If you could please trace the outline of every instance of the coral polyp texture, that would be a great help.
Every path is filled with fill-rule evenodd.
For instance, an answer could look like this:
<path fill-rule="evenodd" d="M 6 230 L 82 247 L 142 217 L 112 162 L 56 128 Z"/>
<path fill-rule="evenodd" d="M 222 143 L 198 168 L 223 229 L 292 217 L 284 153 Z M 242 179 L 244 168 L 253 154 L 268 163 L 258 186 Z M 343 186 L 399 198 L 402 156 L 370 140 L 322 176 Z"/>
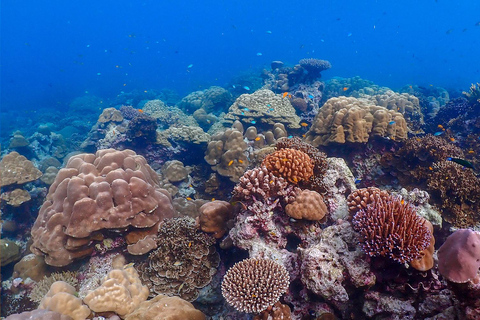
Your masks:
<path fill-rule="evenodd" d="M 360 242 L 363 249 L 369 256 L 378 256 L 387 257 L 399 263 L 407 263 L 413 260 L 421 258 L 421 252 L 429 246 L 431 238 L 431 234 L 427 227 L 424 219 L 417 215 L 415 208 L 411 205 L 398 197 L 382 197 L 377 195 L 372 203 L 368 205 L 365 209 L 361 209 L 353 216 L 352 223 L 354 230 L 360 233 Z"/>
<path fill-rule="evenodd" d="M 301 219 L 317 221 L 323 221 L 328 211 L 327 205 L 325 203 L 322 196 L 318 192 L 309 190 L 302 190 L 296 197 L 295 201 L 285 206 L 285 211 L 287 215 L 295 219 Z"/>
<path fill-rule="evenodd" d="M 350 194 L 347 198 L 348 205 L 350 214 L 353 215 L 360 210 L 366 209 L 368 205 L 375 202 L 378 197 L 382 198 L 386 198 L 390 196 L 388 192 L 375 187 L 370 187 L 366 188 L 362 188 L 355 191 Z"/>
<path fill-rule="evenodd" d="M 32 162 L 22 155 L 14 151 L 4 156 L 0 162 L 0 186 L 5 186 L 15 184 L 22 184 L 36 180 L 42 176 L 42 172 L 35 167 Z"/>
<path fill-rule="evenodd" d="M 149 287 L 151 295 L 162 294 L 171 296 L 176 295 L 188 301 L 193 301 L 199 296 L 199 289 L 205 287 L 212 279 L 220 260 L 219 256 L 215 249 L 214 245 L 216 241 L 213 237 L 204 233 L 196 228 L 195 221 L 191 218 L 176 218 L 165 220 L 160 226 L 157 241 L 158 248 L 150 254 L 146 262 L 139 264 L 138 268 L 142 281 Z"/>
<path fill-rule="evenodd" d="M 312 126 L 306 134 L 305 141 L 316 147 L 321 145 L 325 146 L 332 143 L 366 143 L 372 136 L 385 137 L 398 141 L 407 139 L 408 130 L 406 121 L 401 113 L 379 106 L 368 100 L 349 97 L 339 97 L 335 98 L 330 98 L 320 109 L 313 122 Z"/>
<path fill-rule="evenodd" d="M 262 163 L 267 169 L 275 175 L 280 176 L 292 183 L 297 183 L 301 181 L 307 181 L 313 174 L 314 163 L 310 157 L 305 153 L 301 151 L 293 149 L 286 148 L 278 150 L 271 154 L 267 155 Z"/>
<path fill-rule="evenodd" d="M 31 249 L 35 254 L 45 256 L 46 263 L 53 266 L 65 266 L 77 259 L 90 255 L 93 251 L 96 243 L 104 239 L 109 231 L 115 231 L 119 238 L 135 231 L 154 230 L 158 223 L 164 219 L 172 217 L 174 213 L 170 195 L 159 187 L 157 174 L 152 170 L 143 157 L 130 150 L 119 151 L 112 149 L 105 149 L 93 154 L 80 154 L 70 158 L 65 168 L 61 169 L 51 187 L 32 229 L 33 242 Z M 147 252 L 141 238 L 135 243 L 131 243 L 128 249 L 133 254 L 142 254 Z"/>
<path fill-rule="evenodd" d="M 471 281 L 477 284 L 480 280 L 480 232 L 475 231 L 468 229 L 459 229 L 449 236 L 439 249 L 438 252 L 438 267 L 440 274 L 450 281 L 457 283 L 465 283 Z"/>
<path fill-rule="evenodd" d="M 247 313 L 259 313 L 274 305 L 287 290 L 289 285 L 289 275 L 286 269 L 281 265 L 270 259 L 255 258 L 251 258 L 240 261 L 227 271 L 221 285 L 222 290 L 222 294 L 227 302 L 239 311 Z"/>

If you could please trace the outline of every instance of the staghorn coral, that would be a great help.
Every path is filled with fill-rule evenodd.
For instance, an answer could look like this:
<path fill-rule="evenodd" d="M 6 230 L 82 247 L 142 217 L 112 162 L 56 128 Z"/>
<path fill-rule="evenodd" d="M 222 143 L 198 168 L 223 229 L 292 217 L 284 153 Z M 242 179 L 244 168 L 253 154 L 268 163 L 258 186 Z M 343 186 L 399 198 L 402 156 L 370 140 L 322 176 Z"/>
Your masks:
<path fill-rule="evenodd" d="M 383 198 L 387 198 L 391 195 L 387 191 L 374 187 L 367 187 L 369 188 L 364 188 L 356 190 L 349 194 L 347 198 L 348 206 L 350 215 L 352 216 L 360 210 L 366 209 L 368 205 L 375 202 L 378 197 Z"/>
<path fill-rule="evenodd" d="M 266 157 L 262 163 L 267 169 L 275 175 L 280 176 L 286 179 L 290 182 L 296 184 L 301 181 L 308 181 L 313 174 L 314 163 L 310 157 L 304 152 L 294 149 L 285 148 L 276 151 Z"/>
<path fill-rule="evenodd" d="M 160 225 L 157 240 L 158 248 L 150 254 L 148 260 L 138 266 L 142 281 L 149 287 L 151 295 L 159 294 L 176 295 L 188 301 L 193 301 L 199 296 L 199 289 L 207 285 L 211 280 L 216 271 L 220 258 L 214 247 L 216 239 L 198 230 L 195 225 L 195 220 L 188 218 L 173 218 L 165 221 Z"/>
<path fill-rule="evenodd" d="M 32 301 L 36 302 L 40 302 L 47 294 L 54 282 L 60 281 L 65 283 L 75 288 L 78 284 L 77 273 L 70 271 L 64 271 L 62 272 L 57 272 L 53 273 L 49 276 L 44 278 L 35 284 L 30 293 L 29 297 Z"/>
<path fill-rule="evenodd" d="M 431 192 L 432 198 L 439 202 L 439 206 L 443 209 L 442 214 L 443 218 L 457 227 L 468 227 L 475 226 L 478 222 L 480 218 L 480 181 L 473 170 L 462 166 L 452 161 L 441 161 L 433 164 L 431 173 L 427 181 L 427 185 Z"/>
<path fill-rule="evenodd" d="M 57 312 L 69 316 L 75 320 L 85 320 L 89 316 L 91 312 L 89 308 L 83 304 L 81 299 L 76 296 L 76 289 L 64 281 L 56 281 L 51 286 L 49 290 L 40 303 L 39 308 Z"/>
<path fill-rule="evenodd" d="M 198 310 L 190 303 L 178 297 L 169 297 L 161 294 L 150 300 L 142 302 L 135 311 L 129 314 L 125 318 L 125 320 L 166 320 L 164 319 L 173 320 L 205 320 L 205 316 L 202 312 Z"/>
<path fill-rule="evenodd" d="M 242 132 L 236 129 L 231 128 L 212 136 L 205 153 L 205 161 L 212 166 L 212 170 L 216 171 L 222 176 L 229 177 L 231 181 L 236 182 L 243 174 L 248 166 L 249 162 L 246 155 L 247 145 L 244 141 Z"/>
<path fill-rule="evenodd" d="M 104 232 L 111 230 L 119 230 L 118 237 L 139 229 L 145 230 L 156 228 L 156 224 L 165 218 L 173 216 L 174 212 L 170 197 L 166 191 L 158 187 L 158 176 L 148 165 L 143 157 L 130 150 L 118 151 L 111 149 L 105 149 L 93 154 L 80 154 L 70 158 L 65 168 L 61 169 L 51 187 L 32 229 L 33 243 L 30 250 L 38 255 L 44 255 L 47 264 L 55 266 L 66 266 L 74 260 L 91 254 L 96 241 L 104 240 Z M 139 245 L 128 251 L 134 254 L 147 253 L 135 251 Z"/>
<path fill-rule="evenodd" d="M 41 177 L 42 175 L 41 171 L 36 168 L 31 161 L 30 161 L 22 155 L 14 151 L 4 156 L 0 162 L 0 186 L 2 187 L 14 184 L 22 184 L 33 181 Z"/>
<path fill-rule="evenodd" d="M 333 143 L 339 143 L 354 142 L 366 143 L 371 136 L 387 137 L 393 140 L 405 140 L 407 137 L 407 125 L 405 119 L 401 113 L 378 106 L 367 100 L 350 97 L 339 97 L 337 98 L 330 98 L 320 109 L 313 122 L 312 126 L 306 134 L 305 141 L 316 147 Z"/>
<path fill-rule="evenodd" d="M 269 90 L 263 89 L 250 94 L 242 94 L 229 109 L 228 113 L 225 115 L 224 120 L 228 123 L 232 123 L 237 120 L 246 125 L 255 124 L 267 126 L 272 126 L 276 123 L 282 123 L 289 128 L 294 129 L 300 128 L 300 118 L 296 115 L 295 110 L 288 99 L 285 99 Z"/>
<path fill-rule="evenodd" d="M 259 313 L 272 306 L 277 302 L 283 293 L 285 293 L 289 285 L 289 275 L 285 267 L 269 259 L 259 259 L 249 258 L 241 261 L 237 263 L 227 271 L 221 285 L 222 290 L 222 294 L 227 302 L 239 311 L 249 313 Z"/>
<path fill-rule="evenodd" d="M 319 221 L 325 221 L 326 214 L 328 213 L 328 209 L 324 201 L 322 196 L 317 192 L 308 190 L 303 190 L 297 194 L 295 201 L 285 206 L 285 211 L 287 215 L 295 219 L 301 219 Z"/>
<path fill-rule="evenodd" d="M 114 269 L 105 277 L 101 286 L 88 293 L 84 299 L 84 301 L 90 308 L 93 312 L 104 312 L 111 311 L 123 317 L 132 312 L 143 302 L 147 300 L 149 291 L 147 287 L 142 285 L 138 273 L 133 267 L 128 265 L 120 269 Z"/>
<path fill-rule="evenodd" d="M 222 238 L 224 234 L 228 231 L 228 223 L 233 217 L 233 208 L 231 204 L 225 201 L 216 200 L 203 204 L 199 209 L 200 215 L 197 219 L 197 222 L 201 230 L 207 233 L 212 233 L 216 239 Z"/>
<path fill-rule="evenodd" d="M 465 283 L 471 281 L 477 284 L 480 279 L 480 233 L 469 229 L 459 229 L 449 236 L 439 249 L 438 252 L 438 267 L 440 274 L 450 281 L 457 283 Z"/>
<path fill-rule="evenodd" d="M 425 249 L 429 246 L 431 238 L 431 234 L 426 225 L 424 219 L 418 216 L 413 206 L 397 197 L 383 197 L 378 194 L 374 196 L 374 201 L 367 205 L 366 209 L 361 209 L 353 216 L 352 223 L 354 230 L 360 233 L 360 242 L 363 249 L 369 256 L 380 256 L 387 257 L 397 262 L 402 263 L 410 262 L 421 257 L 421 251 Z"/>

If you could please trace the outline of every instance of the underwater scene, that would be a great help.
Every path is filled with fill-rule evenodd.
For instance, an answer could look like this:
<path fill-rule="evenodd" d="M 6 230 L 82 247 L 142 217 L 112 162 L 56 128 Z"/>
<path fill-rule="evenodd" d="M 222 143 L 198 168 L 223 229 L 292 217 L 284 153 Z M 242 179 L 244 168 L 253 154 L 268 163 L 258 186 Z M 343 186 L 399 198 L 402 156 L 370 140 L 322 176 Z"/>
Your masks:
<path fill-rule="evenodd" d="M 423 1 L 310 1 L 150 1 L 31 1 L 1 0 L 0 85 L 0 219 L 1 319 L 109 320 L 339 320 L 343 319 L 480 320 L 480 1 L 427 0 Z"/>

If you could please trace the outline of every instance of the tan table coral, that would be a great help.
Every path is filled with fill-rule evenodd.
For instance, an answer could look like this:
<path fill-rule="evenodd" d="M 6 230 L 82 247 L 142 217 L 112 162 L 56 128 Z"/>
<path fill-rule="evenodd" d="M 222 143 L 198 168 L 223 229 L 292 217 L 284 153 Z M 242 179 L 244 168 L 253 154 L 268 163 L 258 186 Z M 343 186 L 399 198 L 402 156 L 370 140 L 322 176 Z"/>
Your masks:
<path fill-rule="evenodd" d="M 31 161 L 30 161 L 25 157 L 14 151 L 4 156 L 0 163 L 0 185 L 1 187 L 13 184 L 22 184 L 33 181 L 41 177 L 42 175 L 41 171 L 36 168 Z"/>
<path fill-rule="evenodd" d="M 160 221 L 173 216 L 174 212 L 170 195 L 158 186 L 158 176 L 148 165 L 145 159 L 131 150 L 117 151 L 113 149 L 105 149 L 93 154 L 81 154 L 71 157 L 65 168 L 61 169 L 49 190 L 46 200 L 42 206 L 32 230 L 33 243 L 31 249 L 36 255 L 44 255 L 47 264 L 55 266 L 66 266 L 74 260 L 91 254 L 96 242 L 104 239 L 103 233 L 109 230 L 116 230 L 119 237 L 124 236 L 130 232 L 155 228 Z M 135 249 L 151 249 L 151 246 L 136 245 L 127 248 L 131 254 L 145 254 Z"/>
<path fill-rule="evenodd" d="M 5 201 L 6 201 L 6 203 L 14 207 L 18 207 L 22 204 L 31 200 L 31 197 L 28 191 L 21 189 L 16 189 L 14 190 L 9 192 L 5 192 L 1 194 L 0 198 Z"/>
<path fill-rule="evenodd" d="M 229 109 L 228 113 L 224 117 L 225 121 L 232 123 L 236 120 L 238 120 L 247 125 L 256 124 L 265 124 L 272 126 L 276 123 L 283 123 L 288 127 L 294 129 L 300 128 L 300 118 L 296 115 L 295 110 L 288 99 L 284 98 L 280 95 L 275 94 L 273 91 L 264 89 L 265 90 L 259 90 L 251 94 L 242 94 Z"/>
<path fill-rule="evenodd" d="M 189 302 L 177 297 L 170 297 L 161 294 L 150 300 L 142 302 L 136 310 L 125 317 L 125 320 L 166 320 L 164 319 L 173 320 L 204 320 L 205 316 L 202 312 L 198 310 Z"/>
<path fill-rule="evenodd" d="M 137 271 L 131 266 L 126 266 L 122 269 L 113 269 L 105 278 L 101 286 L 88 294 L 84 299 L 84 301 L 90 308 L 93 312 L 104 312 L 111 311 L 123 317 L 132 312 L 144 301 L 148 298 L 149 291 L 147 287 L 142 285 Z"/>
<path fill-rule="evenodd" d="M 306 134 L 305 141 L 316 147 L 333 143 L 365 143 L 373 136 L 385 137 L 394 140 L 403 140 L 407 139 L 408 128 L 405 120 L 401 113 L 378 106 L 367 100 L 350 97 L 339 97 L 335 98 L 331 98 L 320 108 L 319 112 L 313 121 L 312 127 Z"/>
<path fill-rule="evenodd" d="M 45 309 L 63 314 L 69 316 L 75 320 L 85 320 L 89 316 L 91 312 L 89 308 L 83 304 L 81 299 L 77 297 L 75 288 L 68 284 L 62 281 L 57 281 L 52 284 L 48 292 L 39 305 L 39 309 Z"/>

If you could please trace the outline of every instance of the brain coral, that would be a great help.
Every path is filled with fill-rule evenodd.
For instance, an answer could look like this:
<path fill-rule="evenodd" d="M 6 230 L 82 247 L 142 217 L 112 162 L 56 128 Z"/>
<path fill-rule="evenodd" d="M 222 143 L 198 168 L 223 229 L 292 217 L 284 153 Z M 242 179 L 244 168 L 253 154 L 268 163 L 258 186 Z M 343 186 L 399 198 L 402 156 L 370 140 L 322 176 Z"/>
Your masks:
<path fill-rule="evenodd" d="M 251 94 L 242 94 L 229 109 L 224 118 L 226 122 L 232 123 L 236 120 L 248 125 L 253 124 L 262 124 L 272 126 L 276 123 L 282 123 L 291 129 L 300 128 L 300 118 L 296 115 L 295 110 L 288 99 L 282 98 L 282 95 L 276 95 L 273 91 L 264 89 L 266 90 L 259 90 Z"/>
<path fill-rule="evenodd" d="M 170 197 L 166 191 L 159 188 L 157 175 L 148 165 L 143 157 L 130 150 L 118 151 L 111 149 L 105 149 L 93 154 L 80 154 L 70 158 L 65 168 L 61 169 L 51 187 L 32 229 L 33 243 L 30 250 L 38 255 L 44 255 L 46 263 L 55 266 L 66 266 L 74 260 L 91 254 L 96 241 L 103 241 L 105 232 L 115 231 L 120 237 L 134 231 L 155 229 L 159 221 L 173 216 L 174 212 Z M 136 254 L 142 254 L 147 252 L 130 252 Z"/>
<path fill-rule="evenodd" d="M 396 140 L 406 140 L 408 129 L 405 119 L 401 113 L 378 106 L 367 100 L 350 97 L 337 97 L 335 98 L 330 98 L 320 109 L 313 122 L 312 126 L 306 134 L 305 141 L 316 147 L 333 143 L 357 142 L 366 143 L 371 136 L 387 137 Z"/>
<path fill-rule="evenodd" d="M 275 175 L 280 176 L 295 184 L 301 181 L 309 180 L 313 174 L 314 162 L 307 154 L 299 150 L 286 148 L 275 151 L 275 152 L 266 157 L 262 163 L 267 169 Z"/>
<path fill-rule="evenodd" d="M 277 302 L 282 294 L 285 293 L 289 285 L 289 275 L 286 268 L 270 259 L 257 259 L 251 258 L 240 261 L 227 271 L 222 282 L 222 293 L 227 302 L 239 311 L 249 313 L 258 313 L 263 311 Z"/>
<path fill-rule="evenodd" d="M 188 218 L 176 218 L 164 221 L 160 226 L 157 241 L 158 248 L 149 255 L 148 261 L 139 265 L 138 267 L 142 280 L 150 289 L 151 295 L 164 294 L 171 296 L 176 295 L 188 301 L 193 301 L 199 296 L 199 289 L 209 284 L 214 274 L 219 263 L 219 256 L 215 249 L 214 245 L 216 241 L 213 237 L 206 234 L 197 229 L 195 225 L 195 220 Z"/>

